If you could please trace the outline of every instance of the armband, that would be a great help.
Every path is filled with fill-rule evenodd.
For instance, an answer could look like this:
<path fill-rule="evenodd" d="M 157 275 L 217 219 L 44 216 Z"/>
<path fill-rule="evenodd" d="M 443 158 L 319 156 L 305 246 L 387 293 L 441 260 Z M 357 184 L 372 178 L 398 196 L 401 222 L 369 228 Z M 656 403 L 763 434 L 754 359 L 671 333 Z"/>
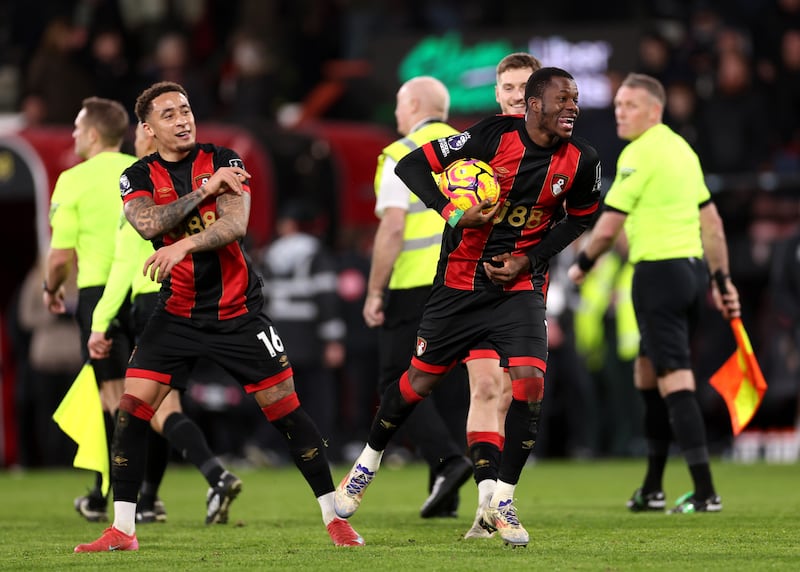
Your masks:
<path fill-rule="evenodd" d="M 577 265 L 582 272 L 588 272 L 593 267 L 595 263 L 595 259 L 589 258 L 587 254 L 583 250 L 579 252 L 576 261 Z"/>

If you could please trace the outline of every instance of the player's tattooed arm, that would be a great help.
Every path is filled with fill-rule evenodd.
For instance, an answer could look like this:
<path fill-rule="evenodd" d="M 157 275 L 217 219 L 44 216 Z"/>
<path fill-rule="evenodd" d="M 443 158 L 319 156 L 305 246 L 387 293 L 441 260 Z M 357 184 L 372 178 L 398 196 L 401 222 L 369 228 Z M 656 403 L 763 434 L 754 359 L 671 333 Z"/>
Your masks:
<path fill-rule="evenodd" d="M 194 191 L 168 204 L 158 205 L 148 196 L 134 198 L 127 202 L 124 207 L 126 218 L 142 237 L 149 240 L 167 233 L 182 222 L 199 204 L 209 196 L 213 194 L 203 185 Z"/>
<path fill-rule="evenodd" d="M 225 193 L 217 197 L 217 217 L 214 223 L 209 225 L 199 233 L 191 235 L 188 239 L 192 242 L 191 252 L 214 250 L 232 242 L 242 239 L 246 234 L 249 217 L 251 198 L 249 192 L 238 195 L 231 193 Z"/>
<path fill-rule="evenodd" d="M 228 194 L 236 196 L 246 194 L 243 188 L 243 183 L 250 179 L 250 174 L 241 167 L 220 167 L 199 188 L 172 202 L 162 205 L 156 205 L 151 196 L 138 197 L 125 203 L 125 211 L 126 217 L 143 238 L 150 239 L 165 234 L 174 228 L 180 223 L 202 202 L 207 198 L 213 196 L 222 196 Z"/>
<path fill-rule="evenodd" d="M 185 237 L 171 244 L 161 247 L 146 260 L 143 269 L 144 275 L 148 275 L 153 280 L 161 282 L 170 276 L 173 268 L 191 253 L 217 249 L 244 237 L 246 232 L 251 200 L 248 192 L 238 195 L 231 193 L 224 193 L 217 198 L 217 213 L 216 220 L 197 233 Z"/>

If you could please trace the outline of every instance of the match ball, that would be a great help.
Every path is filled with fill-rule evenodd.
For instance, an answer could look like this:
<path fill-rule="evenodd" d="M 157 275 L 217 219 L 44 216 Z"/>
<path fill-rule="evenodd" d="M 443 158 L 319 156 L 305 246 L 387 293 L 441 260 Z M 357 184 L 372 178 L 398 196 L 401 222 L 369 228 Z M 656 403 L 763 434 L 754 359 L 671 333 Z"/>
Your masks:
<path fill-rule="evenodd" d="M 439 186 L 441 191 L 456 208 L 465 211 L 471 207 L 479 204 L 486 198 L 490 199 L 493 207 L 498 200 L 500 193 L 500 185 L 492 168 L 489 164 L 477 159 L 461 159 L 449 165 L 439 178 Z"/>

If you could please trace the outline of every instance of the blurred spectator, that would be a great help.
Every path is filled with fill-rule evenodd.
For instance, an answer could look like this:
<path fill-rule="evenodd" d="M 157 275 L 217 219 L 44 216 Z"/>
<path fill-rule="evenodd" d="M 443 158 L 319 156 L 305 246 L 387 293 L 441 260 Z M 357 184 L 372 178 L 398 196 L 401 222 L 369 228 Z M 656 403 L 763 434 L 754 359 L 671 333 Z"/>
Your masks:
<path fill-rule="evenodd" d="M 282 36 L 287 53 L 291 55 L 292 63 L 298 71 L 292 84 L 293 90 L 287 94 L 289 101 L 301 101 L 317 84 L 323 77 L 322 71 L 325 61 L 338 59 L 340 52 L 339 35 L 341 11 L 345 8 L 342 3 L 332 0 L 318 0 L 310 2 L 297 2 L 285 3 L 281 11 L 281 20 L 286 23 L 282 28 Z"/>
<path fill-rule="evenodd" d="M 725 54 L 740 54 L 747 57 L 748 59 L 752 58 L 753 50 L 749 33 L 743 29 L 726 26 L 722 26 L 717 32 L 714 39 L 715 54 L 719 57 Z"/>
<path fill-rule="evenodd" d="M 335 258 L 318 238 L 307 230 L 314 221 L 315 214 L 307 204 L 290 200 L 280 208 L 276 223 L 277 238 L 260 257 L 259 268 L 263 274 L 264 311 L 272 320 L 284 345 L 290 352 L 289 357 L 300 402 L 316 424 L 329 447 L 328 458 L 335 462 L 340 458 L 341 441 L 338 434 L 337 419 L 339 393 L 335 372 L 344 364 L 346 331 L 340 300 L 337 293 L 337 266 Z M 281 449 L 276 445 L 270 449 Z"/>
<path fill-rule="evenodd" d="M 601 257 L 592 272 L 579 288 L 579 299 L 574 318 L 576 351 L 585 363 L 593 380 L 598 414 L 595 444 L 597 454 L 601 456 L 628 456 L 640 454 L 644 451 L 644 440 L 641 428 L 643 407 L 637 391 L 630 381 L 633 377 L 634 362 L 639 350 L 639 332 L 635 317 L 631 295 L 633 266 L 627 262 L 626 243 L 620 239 L 614 249 Z"/>
<path fill-rule="evenodd" d="M 722 26 L 720 15 L 708 6 L 702 6 L 690 12 L 688 19 L 688 30 L 685 48 L 688 66 L 692 76 L 695 80 L 695 89 L 702 100 L 710 97 L 714 89 L 715 59 L 715 39 Z"/>
<path fill-rule="evenodd" d="M 780 148 L 776 160 L 776 170 L 787 172 L 798 172 L 800 168 L 800 28 L 785 31 L 781 39 L 781 52 L 774 84 L 772 91 L 776 96 L 776 116 L 780 119 L 777 124 L 780 140 Z"/>
<path fill-rule="evenodd" d="M 21 108 L 27 122 L 32 125 L 44 123 L 70 125 L 75 117 L 75 109 L 80 109 L 83 99 L 92 95 L 95 88 L 84 62 L 80 59 L 80 50 L 84 48 L 85 36 L 65 19 L 59 18 L 49 23 L 26 71 L 25 89 Z"/>
<path fill-rule="evenodd" d="M 161 36 L 170 31 L 177 30 L 188 33 L 199 25 L 207 11 L 208 0 L 118 0 L 121 17 L 126 29 L 139 43 L 139 51 L 146 54 L 155 50 Z M 228 3 L 228 8 L 233 8 L 236 2 Z M 190 91 L 193 95 L 193 108 L 196 94 Z"/>
<path fill-rule="evenodd" d="M 17 333 L 13 336 L 20 366 L 16 389 L 15 410 L 18 417 L 20 464 L 25 467 L 70 465 L 75 452 L 75 445 L 60 429 L 53 420 L 52 416 L 77 375 L 82 365 L 79 329 L 73 317 L 78 297 L 74 276 L 68 281 L 65 301 L 68 306 L 68 313 L 61 315 L 51 314 L 43 305 L 41 299 L 41 284 L 43 268 L 37 263 L 29 272 L 19 290 L 17 312 L 13 317 L 16 321 L 11 330 Z"/>
<path fill-rule="evenodd" d="M 752 423 L 765 429 L 794 428 L 798 420 L 798 393 L 800 389 L 800 234 L 795 221 L 793 233 L 789 237 L 782 236 L 775 242 L 768 284 L 768 318 L 765 328 L 769 330 L 766 347 L 761 352 L 768 359 L 762 359 L 762 368 L 768 383 L 768 389 L 758 415 Z"/>
<path fill-rule="evenodd" d="M 126 49 L 126 40 L 121 30 L 117 29 L 106 29 L 98 32 L 91 40 L 90 47 L 90 69 L 95 82 L 95 95 L 121 102 L 129 112 L 132 112 L 135 95 L 135 91 L 131 89 L 132 71 L 129 62 L 129 54 Z"/>
<path fill-rule="evenodd" d="M 269 53 L 266 43 L 259 37 L 246 33 L 237 33 L 232 40 L 228 60 L 222 71 L 220 81 L 220 98 L 223 104 L 223 117 L 236 123 L 245 124 L 252 124 L 254 120 L 274 120 L 278 102 L 278 79 L 275 68 L 277 64 L 274 55 Z"/>
<path fill-rule="evenodd" d="M 160 81 L 171 81 L 183 85 L 188 92 L 192 94 L 192 110 L 197 120 L 209 119 L 215 111 L 211 78 L 207 75 L 206 70 L 198 66 L 190 57 L 190 50 L 186 35 L 177 31 L 170 31 L 159 37 L 153 51 L 144 63 L 144 67 L 140 72 L 140 80 L 143 86 L 148 86 Z"/>
<path fill-rule="evenodd" d="M 691 85 L 687 82 L 679 80 L 666 84 L 667 99 L 664 122 L 685 139 L 697 151 L 700 136 L 698 122 L 699 111 L 696 94 Z"/>
<path fill-rule="evenodd" d="M 638 45 L 638 60 L 636 68 L 637 72 L 646 74 L 656 78 L 666 85 L 676 75 L 675 64 L 675 60 L 672 53 L 672 49 L 669 43 L 665 37 L 655 32 L 646 32 L 640 37 Z"/>
<path fill-rule="evenodd" d="M 541 430 L 537 441 L 535 454 L 536 458 L 551 457 L 565 457 L 579 459 L 595 457 L 598 431 L 598 400 L 593 382 L 582 356 L 577 353 L 575 341 L 574 311 L 579 303 L 576 289 L 565 273 L 574 259 L 572 249 L 566 249 L 551 259 L 547 299 L 548 365 L 545 377 L 546 388 L 542 413 Z"/>
<path fill-rule="evenodd" d="M 762 93 L 753 85 L 751 64 L 746 55 L 736 51 L 725 51 L 720 54 L 716 69 L 715 91 L 703 107 L 699 122 L 701 132 L 698 153 L 706 173 L 730 173 L 755 172 L 765 169 L 770 152 L 770 136 L 764 114 L 768 107 Z"/>
<path fill-rule="evenodd" d="M 800 0 L 770 0 L 762 3 L 762 13 L 752 22 L 755 54 L 757 61 L 757 68 L 760 79 L 769 83 L 773 81 L 777 72 L 777 64 L 781 60 L 782 38 L 787 30 L 800 30 Z"/>
<path fill-rule="evenodd" d="M 342 230 L 339 253 L 338 295 L 341 299 L 347 334 L 345 342 L 347 358 L 341 372 L 340 427 L 343 439 L 343 457 L 346 462 L 353 462 L 366 439 L 371 421 L 377 408 L 378 396 L 375 390 L 375 380 L 378 375 L 378 342 L 374 333 L 365 323 L 362 315 L 370 266 L 372 243 L 374 228 L 355 228 Z"/>

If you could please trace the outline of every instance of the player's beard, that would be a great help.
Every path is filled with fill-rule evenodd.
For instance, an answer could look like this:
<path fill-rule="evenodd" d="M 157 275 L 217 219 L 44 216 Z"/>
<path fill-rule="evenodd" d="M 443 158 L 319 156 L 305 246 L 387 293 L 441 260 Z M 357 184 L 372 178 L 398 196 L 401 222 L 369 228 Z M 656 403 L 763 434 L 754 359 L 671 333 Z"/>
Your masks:
<path fill-rule="evenodd" d="M 194 149 L 196 142 L 194 138 L 189 142 L 179 142 L 176 146 L 176 150 L 179 152 L 188 152 Z"/>

